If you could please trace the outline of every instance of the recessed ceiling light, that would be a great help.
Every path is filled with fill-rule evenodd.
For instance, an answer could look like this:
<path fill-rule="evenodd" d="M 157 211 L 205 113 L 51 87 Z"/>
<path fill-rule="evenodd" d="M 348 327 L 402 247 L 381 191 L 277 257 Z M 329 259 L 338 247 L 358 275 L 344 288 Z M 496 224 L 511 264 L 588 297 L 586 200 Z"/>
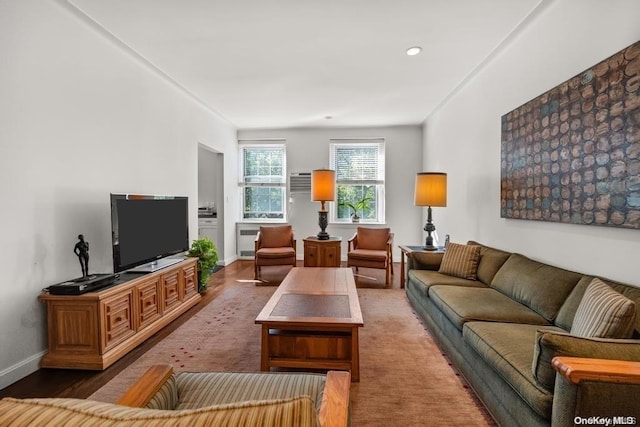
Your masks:
<path fill-rule="evenodd" d="M 415 46 L 411 47 L 406 50 L 406 54 L 409 56 L 414 56 L 419 54 L 422 50 L 423 49 L 419 46 Z"/>

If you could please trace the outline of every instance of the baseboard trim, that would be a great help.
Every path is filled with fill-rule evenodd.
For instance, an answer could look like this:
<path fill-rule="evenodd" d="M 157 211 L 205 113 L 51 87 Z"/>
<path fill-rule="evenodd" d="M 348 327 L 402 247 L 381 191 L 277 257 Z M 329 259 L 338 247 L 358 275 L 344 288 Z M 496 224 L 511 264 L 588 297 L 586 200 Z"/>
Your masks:
<path fill-rule="evenodd" d="M 41 359 L 47 352 L 46 350 L 38 353 L 1 371 L 0 372 L 0 389 L 3 389 L 29 375 L 39 369 Z"/>
<path fill-rule="evenodd" d="M 218 265 L 227 266 L 238 260 L 238 256 L 236 255 L 232 256 L 227 259 L 221 260 L 218 262 Z"/>

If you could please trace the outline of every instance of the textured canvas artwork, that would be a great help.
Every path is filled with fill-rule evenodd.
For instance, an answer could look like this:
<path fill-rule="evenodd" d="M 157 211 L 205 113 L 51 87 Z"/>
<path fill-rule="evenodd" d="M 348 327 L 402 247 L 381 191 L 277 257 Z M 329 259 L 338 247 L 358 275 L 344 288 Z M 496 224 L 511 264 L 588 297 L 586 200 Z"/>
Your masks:
<path fill-rule="evenodd" d="M 640 228 L 640 45 L 639 41 L 510 112 L 502 116 L 501 167 L 501 217 L 580 224 Z"/>

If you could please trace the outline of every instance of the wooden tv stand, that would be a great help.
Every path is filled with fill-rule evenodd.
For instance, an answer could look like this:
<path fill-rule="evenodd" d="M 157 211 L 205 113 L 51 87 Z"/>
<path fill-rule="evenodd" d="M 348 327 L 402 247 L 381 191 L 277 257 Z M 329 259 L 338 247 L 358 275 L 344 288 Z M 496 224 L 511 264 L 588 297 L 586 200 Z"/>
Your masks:
<path fill-rule="evenodd" d="M 48 351 L 41 361 L 41 367 L 56 368 L 98 370 L 105 369 L 200 301 L 197 279 L 197 258 L 188 258 L 183 261 L 153 273 L 120 276 L 131 279 L 104 289 L 79 295 L 53 295 L 43 292 L 38 298 L 46 304 L 48 328 Z"/>

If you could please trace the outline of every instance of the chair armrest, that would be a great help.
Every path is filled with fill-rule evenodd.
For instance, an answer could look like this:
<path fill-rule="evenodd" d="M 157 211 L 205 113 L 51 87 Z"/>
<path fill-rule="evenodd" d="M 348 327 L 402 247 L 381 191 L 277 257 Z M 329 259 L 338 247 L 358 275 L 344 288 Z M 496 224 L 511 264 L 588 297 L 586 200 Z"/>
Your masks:
<path fill-rule="evenodd" d="M 633 384 L 640 384 L 640 362 L 602 359 L 571 357 L 556 357 L 551 361 L 554 369 L 572 383 L 577 384 L 584 380 L 590 381 L 619 382 Z"/>
<path fill-rule="evenodd" d="M 258 232 L 256 235 L 254 242 L 254 253 L 258 251 L 259 248 L 260 250 L 261 244 L 261 234 L 258 230 Z"/>
<path fill-rule="evenodd" d="M 321 403 L 318 414 L 321 427 L 344 427 L 348 425 L 348 419 L 349 397 L 351 381 L 351 376 L 349 372 L 343 371 L 328 371 Z"/>
<path fill-rule="evenodd" d="M 624 420 L 623 424 L 635 425 L 640 416 L 640 408 L 637 397 L 640 393 L 640 361 L 628 361 L 558 356 L 553 359 L 552 365 L 556 371 L 556 379 L 554 388 L 551 425 L 555 427 L 574 427 L 578 419 L 587 419 L 597 417 L 601 419 L 613 419 Z"/>
<path fill-rule="evenodd" d="M 144 407 L 151 400 L 164 384 L 173 374 L 173 366 L 166 364 L 152 365 L 125 393 L 116 403 L 119 405 L 134 407 Z"/>
<path fill-rule="evenodd" d="M 348 239 L 348 251 L 357 248 L 357 233 L 355 233 L 352 237 Z"/>

